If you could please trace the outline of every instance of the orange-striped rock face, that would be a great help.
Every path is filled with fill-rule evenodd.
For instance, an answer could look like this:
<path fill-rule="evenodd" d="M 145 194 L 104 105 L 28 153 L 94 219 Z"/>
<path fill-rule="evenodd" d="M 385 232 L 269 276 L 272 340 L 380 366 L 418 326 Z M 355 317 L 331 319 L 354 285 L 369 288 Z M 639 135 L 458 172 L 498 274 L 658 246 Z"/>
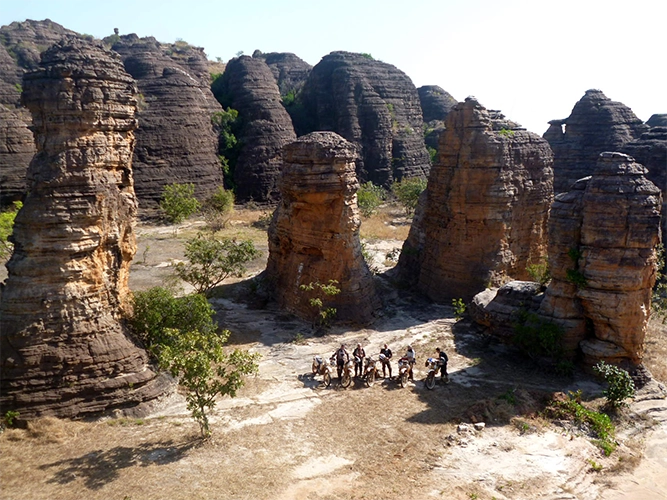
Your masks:
<path fill-rule="evenodd" d="M 149 367 L 146 354 L 130 340 L 121 320 L 123 302 L 128 293 L 129 265 L 137 249 L 133 230 L 137 208 L 133 187 L 131 165 L 135 127 L 136 89 L 133 79 L 124 71 L 118 56 L 87 42 L 69 37 L 44 53 L 40 69 L 25 76 L 23 99 L 33 116 L 33 129 L 37 150 L 28 172 L 28 193 L 22 210 L 17 216 L 14 231 L 15 252 L 7 265 L 8 277 L 0 302 L 0 332 L 3 379 L 0 398 L 3 408 L 17 408 L 24 418 L 45 414 L 72 416 L 105 411 L 111 408 L 136 405 L 159 395 L 167 386 Z"/>

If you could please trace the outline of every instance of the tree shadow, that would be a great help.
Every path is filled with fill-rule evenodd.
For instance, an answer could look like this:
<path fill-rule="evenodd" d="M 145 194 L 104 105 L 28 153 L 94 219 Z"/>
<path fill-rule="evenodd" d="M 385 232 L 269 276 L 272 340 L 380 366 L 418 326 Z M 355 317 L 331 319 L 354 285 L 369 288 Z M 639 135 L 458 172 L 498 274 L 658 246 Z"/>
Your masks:
<path fill-rule="evenodd" d="M 183 458 L 187 451 L 201 441 L 197 440 L 186 443 L 175 444 L 172 440 L 162 442 L 144 443 L 133 447 L 119 446 L 106 450 L 96 450 L 79 457 L 61 460 L 48 464 L 40 465 L 39 470 L 45 470 L 56 469 L 54 476 L 47 483 L 67 484 L 81 478 L 88 489 L 97 490 L 118 478 L 122 469 L 133 467 L 145 467 L 156 464 L 163 465 L 175 462 Z"/>

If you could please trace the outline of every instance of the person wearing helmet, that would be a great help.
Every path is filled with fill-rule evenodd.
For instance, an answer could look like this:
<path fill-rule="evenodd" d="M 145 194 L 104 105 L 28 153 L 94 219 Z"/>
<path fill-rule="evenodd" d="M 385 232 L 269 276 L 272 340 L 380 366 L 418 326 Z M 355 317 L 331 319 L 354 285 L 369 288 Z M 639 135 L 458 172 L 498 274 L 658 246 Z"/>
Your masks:
<path fill-rule="evenodd" d="M 441 381 L 448 383 L 449 379 L 447 371 L 448 357 L 446 353 L 441 348 L 437 347 L 436 350 L 438 357 L 440 367 L 441 377 Z"/>
<path fill-rule="evenodd" d="M 335 351 L 331 358 L 332 360 L 335 359 L 337 367 L 337 374 L 340 381 L 342 372 L 346 363 L 348 362 L 350 358 L 345 346 L 345 344 L 341 344 L 341 347 Z"/>
<path fill-rule="evenodd" d="M 355 377 L 363 376 L 363 362 L 366 355 L 364 350 L 360 343 L 358 343 L 357 346 L 353 352 L 354 360 Z"/>

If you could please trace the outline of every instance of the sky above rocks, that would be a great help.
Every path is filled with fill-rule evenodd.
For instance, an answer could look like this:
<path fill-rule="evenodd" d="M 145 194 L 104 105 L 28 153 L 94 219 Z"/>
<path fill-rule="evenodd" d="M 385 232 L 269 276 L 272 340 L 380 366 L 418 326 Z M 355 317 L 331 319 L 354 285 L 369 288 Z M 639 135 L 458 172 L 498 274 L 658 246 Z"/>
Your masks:
<path fill-rule="evenodd" d="M 531 0 L 289 0 L 207 0 L 116 0 L 107 3 L 88 0 L 25 0 L 1 3 L 0 26 L 14 21 L 51 19 L 69 29 L 103 38 L 118 28 L 121 34 L 135 33 L 171 43 L 179 39 L 204 48 L 209 59 L 226 61 L 241 52 L 251 55 L 256 48 L 264 52 L 292 52 L 313 65 L 334 49 L 369 53 L 375 58 L 394 65 L 410 76 L 416 86 L 439 85 L 460 101 L 473 94 L 488 109 L 500 109 L 506 116 L 540 135 L 548 128 L 548 120 L 566 117 L 587 89 L 599 88 L 610 98 L 630 106 L 640 119 L 647 120 L 653 113 L 667 113 L 667 78 L 665 22 L 667 11 L 666 0 L 562 0 L 556 3 Z"/>

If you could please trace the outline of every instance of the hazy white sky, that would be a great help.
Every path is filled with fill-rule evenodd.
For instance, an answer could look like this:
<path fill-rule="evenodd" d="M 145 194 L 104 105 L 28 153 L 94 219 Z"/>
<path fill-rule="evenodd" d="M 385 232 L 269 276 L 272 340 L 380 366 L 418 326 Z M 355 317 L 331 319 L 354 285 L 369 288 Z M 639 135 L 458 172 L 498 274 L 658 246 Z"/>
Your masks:
<path fill-rule="evenodd" d="M 600 88 L 610 98 L 627 104 L 644 121 L 654 113 L 667 113 L 667 0 L 561 0 L 557 1 L 531 0 L 291 0 L 287 1 L 265 0 L 113 0 L 0 0 L 0 26 L 14 21 L 51 19 L 67 28 L 101 38 L 118 28 L 121 34 L 135 33 L 169 43 L 179 39 L 204 48 L 209 58 L 228 60 L 240 51 L 250 55 L 256 48 L 264 52 L 292 52 L 313 65 L 332 50 L 344 50 L 371 53 L 375 58 L 394 65 L 410 76 L 416 86 L 431 84 L 441 86 L 459 100 L 473 94 L 486 108 L 503 110 L 507 117 L 542 135 L 550 119 L 566 117 L 587 89 Z"/>

